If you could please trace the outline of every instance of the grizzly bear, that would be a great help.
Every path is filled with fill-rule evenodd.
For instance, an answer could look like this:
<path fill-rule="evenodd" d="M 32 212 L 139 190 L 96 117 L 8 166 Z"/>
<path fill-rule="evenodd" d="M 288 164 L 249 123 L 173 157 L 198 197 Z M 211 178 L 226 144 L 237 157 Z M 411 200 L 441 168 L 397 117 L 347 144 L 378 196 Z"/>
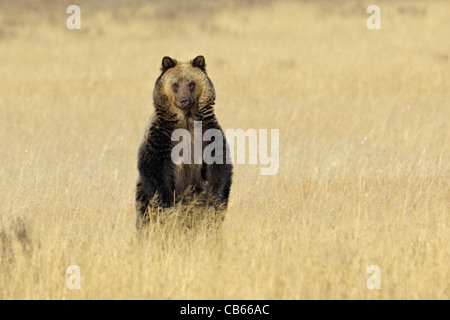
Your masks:
<path fill-rule="evenodd" d="M 157 78 L 154 88 L 153 95 L 154 111 L 145 128 L 138 150 L 138 176 L 136 188 L 136 208 L 137 214 L 136 225 L 139 230 L 155 218 L 155 212 L 163 212 L 167 209 L 178 204 L 183 205 L 189 200 L 195 199 L 201 207 L 213 208 L 212 212 L 223 220 L 224 214 L 227 207 L 232 179 L 232 165 L 228 157 L 228 146 L 222 130 L 214 113 L 215 91 L 213 84 L 206 72 L 205 60 L 203 56 L 198 56 L 189 62 L 180 62 L 167 56 L 162 59 L 161 75 Z M 171 154 L 176 143 L 171 137 L 175 129 L 187 129 L 194 141 L 194 125 L 201 123 L 202 133 L 209 129 L 220 130 L 223 148 L 215 152 L 215 160 L 218 156 L 222 161 L 207 163 L 202 159 L 186 163 L 174 163 Z M 201 142 L 202 148 L 205 149 L 205 143 Z"/>

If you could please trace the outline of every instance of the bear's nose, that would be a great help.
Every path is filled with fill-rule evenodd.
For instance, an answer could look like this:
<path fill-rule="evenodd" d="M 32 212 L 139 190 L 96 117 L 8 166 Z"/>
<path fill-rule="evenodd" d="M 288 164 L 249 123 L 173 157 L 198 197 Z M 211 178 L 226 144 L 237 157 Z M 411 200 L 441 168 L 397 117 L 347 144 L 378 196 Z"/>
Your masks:
<path fill-rule="evenodd" d="M 187 107 L 190 106 L 191 102 L 191 98 L 190 100 L 188 97 L 185 97 L 181 98 L 180 102 L 183 107 Z"/>

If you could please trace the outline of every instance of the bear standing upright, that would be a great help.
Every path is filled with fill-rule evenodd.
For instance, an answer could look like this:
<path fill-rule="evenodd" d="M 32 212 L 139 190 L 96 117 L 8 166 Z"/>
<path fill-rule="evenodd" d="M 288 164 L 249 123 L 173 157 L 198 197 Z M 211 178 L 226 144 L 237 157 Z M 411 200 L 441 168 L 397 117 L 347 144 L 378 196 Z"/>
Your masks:
<path fill-rule="evenodd" d="M 164 57 L 162 61 L 161 74 L 156 81 L 153 93 L 154 112 L 148 122 L 141 140 L 138 152 L 138 176 L 136 190 L 136 206 L 137 216 L 136 225 L 138 229 L 147 225 L 153 215 L 151 211 L 157 211 L 158 208 L 168 208 L 183 200 L 193 197 L 204 200 L 200 202 L 205 206 L 213 206 L 215 214 L 222 214 L 227 207 L 228 200 L 232 179 L 232 165 L 228 158 L 226 139 L 214 113 L 215 93 L 214 87 L 206 72 L 204 56 L 198 56 L 189 62 L 179 62 L 169 57 Z M 215 129 L 221 132 L 223 150 L 216 151 L 215 158 L 219 157 L 222 161 L 207 164 L 203 159 L 186 163 L 175 164 L 171 156 L 175 143 L 172 139 L 172 133 L 178 129 L 188 130 L 194 142 L 194 124 L 202 124 L 202 134 L 208 129 Z M 203 141 L 202 149 L 206 148 Z"/>

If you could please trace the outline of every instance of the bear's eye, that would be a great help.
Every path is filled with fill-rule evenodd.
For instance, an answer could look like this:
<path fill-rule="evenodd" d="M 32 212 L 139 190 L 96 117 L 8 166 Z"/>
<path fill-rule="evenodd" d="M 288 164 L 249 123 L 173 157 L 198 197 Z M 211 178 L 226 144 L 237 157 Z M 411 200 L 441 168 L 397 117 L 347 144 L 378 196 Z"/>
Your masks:
<path fill-rule="evenodd" d="M 189 88 L 191 91 L 194 90 L 195 86 L 195 83 L 191 82 L 190 84 L 189 82 Z"/>
<path fill-rule="evenodd" d="M 179 87 L 178 83 L 174 83 L 173 86 L 174 91 L 177 91 Z"/>

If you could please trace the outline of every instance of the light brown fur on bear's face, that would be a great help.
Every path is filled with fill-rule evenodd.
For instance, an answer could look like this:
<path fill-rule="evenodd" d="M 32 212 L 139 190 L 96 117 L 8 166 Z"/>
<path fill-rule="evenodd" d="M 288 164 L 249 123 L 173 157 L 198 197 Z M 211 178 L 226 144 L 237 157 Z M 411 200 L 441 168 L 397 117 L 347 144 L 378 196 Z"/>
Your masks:
<path fill-rule="evenodd" d="M 199 67 L 195 66 L 194 60 L 190 62 L 178 62 L 169 58 L 171 62 L 165 70 L 165 63 L 163 59 L 163 73 L 157 82 L 154 93 L 155 102 L 163 104 L 167 108 L 181 120 L 187 117 L 195 118 L 195 116 L 203 107 L 214 104 L 215 94 L 213 85 L 207 75 L 203 64 L 203 70 Z"/>

